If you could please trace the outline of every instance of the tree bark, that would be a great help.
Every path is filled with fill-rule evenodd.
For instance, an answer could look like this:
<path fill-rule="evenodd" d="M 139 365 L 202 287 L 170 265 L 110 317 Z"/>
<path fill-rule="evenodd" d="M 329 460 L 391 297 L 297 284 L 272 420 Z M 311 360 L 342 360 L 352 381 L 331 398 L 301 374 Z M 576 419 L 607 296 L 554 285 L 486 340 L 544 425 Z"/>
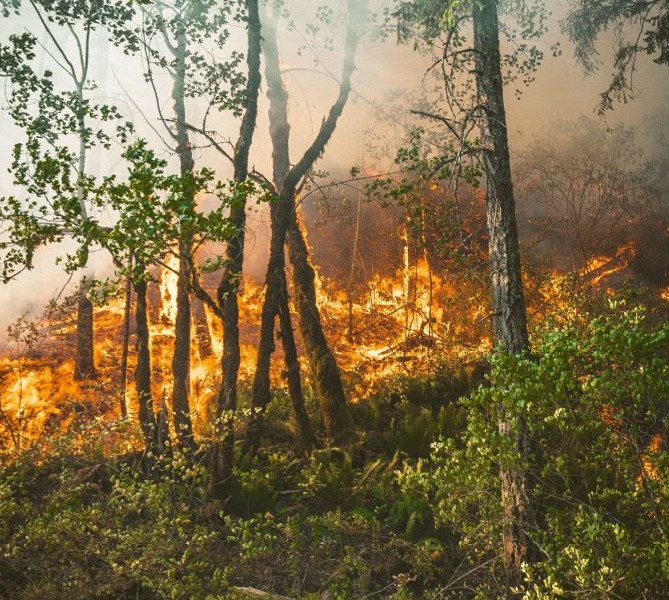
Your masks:
<path fill-rule="evenodd" d="M 348 407 L 340 374 L 335 358 L 328 344 L 323 330 L 316 298 L 315 281 L 315 272 L 310 262 L 307 245 L 295 213 L 293 210 L 288 233 L 289 258 L 293 268 L 293 282 L 296 306 L 299 318 L 299 326 L 307 357 L 311 366 L 321 402 L 321 409 L 327 437 L 336 444 L 340 444 L 350 438 L 353 428 L 353 421 Z"/>
<path fill-rule="evenodd" d="M 94 308 L 87 292 L 87 284 L 84 278 L 80 279 L 79 294 L 79 299 L 77 315 L 75 364 L 74 373 L 74 379 L 78 381 L 95 379 L 97 375 L 94 362 L 94 329 L 93 320 Z"/>
<path fill-rule="evenodd" d="M 217 300 L 222 309 L 223 331 L 222 382 L 218 396 L 218 417 L 223 412 L 234 413 L 237 408 L 237 390 L 240 361 L 239 313 L 238 298 L 243 269 L 246 215 L 246 199 L 232 206 L 229 217 L 231 222 L 236 228 L 236 233 L 229 241 L 226 248 L 227 267 L 221 278 L 217 292 Z M 243 183 L 248 177 L 249 155 L 257 119 L 258 97 L 261 80 L 260 66 L 261 44 L 261 25 L 259 13 L 258 0 L 246 0 L 247 18 L 247 60 L 248 78 L 246 94 L 246 109 L 241 123 L 239 137 L 235 148 L 234 165 L 234 182 Z M 231 414 L 223 422 L 223 443 L 218 461 L 216 479 L 221 496 L 228 494 L 233 471 L 234 429 Z"/>
<path fill-rule="evenodd" d="M 151 385 L 151 370 L 150 337 L 148 322 L 147 293 L 147 283 L 144 279 L 135 281 L 133 285 L 136 293 L 136 310 L 135 314 L 136 324 L 137 356 L 137 363 L 135 371 L 135 384 L 138 400 L 138 418 L 144 437 L 147 449 L 155 446 L 157 432 L 153 404 Z"/>
<path fill-rule="evenodd" d="M 482 159 L 486 188 L 486 204 L 491 274 L 493 335 L 496 346 L 514 354 L 527 352 L 529 347 L 512 182 L 511 175 L 499 45 L 499 27 L 496 0 L 484 0 L 474 4 L 473 13 L 474 44 L 477 92 L 482 117 L 481 122 Z M 500 435 L 509 437 L 517 453 L 510 464 L 500 466 L 503 521 L 503 547 L 507 589 L 521 584 L 523 580 L 521 565 L 530 559 L 530 541 L 526 530 L 531 518 L 531 513 L 526 472 L 523 466 L 529 451 L 529 442 L 525 424 L 517 417 L 511 416 L 502 409 L 499 426 Z"/>

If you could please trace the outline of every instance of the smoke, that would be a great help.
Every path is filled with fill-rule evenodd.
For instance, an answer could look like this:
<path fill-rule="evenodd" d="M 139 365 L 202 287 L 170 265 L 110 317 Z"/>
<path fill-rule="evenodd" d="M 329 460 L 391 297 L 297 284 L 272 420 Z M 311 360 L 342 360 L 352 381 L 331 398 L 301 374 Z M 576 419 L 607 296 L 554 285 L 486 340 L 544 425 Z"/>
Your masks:
<path fill-rule="evenodd" d="M 386 41 L 375 41 L 376 24 L 370 19 L 356 59 L 352 97 L 317 168 L 334 173 L 347 172 L 354 165 L 386 172 L 394 168 L 393 160 L 410 127 L 424 123 L 409 114 L 408 94 L 418 91 L 431 64 L 431 57 L 414 52 L 411 46 L 397 46 L 392 33 Z M 290 16 L 278 36 L 286 86 L 290 94 L 291 158 L 295 163 L 313 139 L 336 94 L 342 63 L 345 3 L 338 0 L 322 3 L 332 9 L 330 24 L 317 20 L 317 4 L 289 0 L 284 4 Z M 533 82 L 517 101 L 511 91 L 507 97 L 508 125 L 513 153 L 518 153 L 557 120 L 574 120 L 580 115 L 592 115 L 609 80 L 611 71 L 605 39 L 601 57 L 604 63 L 597 74 L 587 77 L 572 58 L 572 48 L 560 33 L 558 23 L 568 8 L 556 5 L 545 41 L 539 42 L 547 55 Z M 143 79 L 141 59 L 125 55 L 105 41 L 100 33 L 96 38 L 94 68 L 90 78 L 96 80 L 95 97 L 116 105 L 167 159 L 171 156 L 152 92 Z M 54 258 L 65 251 L 62 245 L 39 249 L 33 271 L 22 275 L 15 281 L 0 287 L 0 333 L 24 310 L 38 311 L 64 284 L 68 276 L 54 265 Z M 634 102 L 618 106 L 605 119 L 609 126 L 622 122 L 640 129 L 645 115 L 656 112 L 668 96 L 669 86 L 666 69 L 641 56 L 635 81 L 640 94 Z M 269 232 L 267 206 L 251 206 L 249 212 L 245 271 L 260 281 L 264 278 Z M 266 100 L 263 95 L 251 158 L 252 167 L 271 177 L 271 148 L 268 133 Z M 211 166 L 222 179 L 230 176 L 229 165 L 204 137 L 192 135 L 198 166 Z M 108 151 L 91 153 L 89 168 L 98 176 L 125 171 L 118 146 Z M 0 119 L 3 135 L 0 141 L 0 164 L 9 165 L 12 145 L 21 139 L 21 133 L 12 125 L 3 104 Z M 206 126 L 220 133 L 220 139 L 231 149 L 240 124 L 232 116 L 220 116 L 212 111 Z M 4 21 L 0 42 L 5 42 L 9 34 L 27 29 L 38 32 L 41 25 L 32 15 Z M 170 115 L 169 78 L 163 73 L 156 73 L 161 110 Z M 244 28 L 239 23 L 232 28 L 232 48 L 244 52 Z M 208 106 L 194 100 L 188 105 L 195 125 L 199 125 Z M 41 48 L 37 63 L 40 69 L 57 70 L 48 52 Z M 0 195 L 25 192 L 12 189 L 8 176 L 0 180 Z M 380 21 L 381 9 L 389 3 L 380 1 L 370 3 L 370 10 Z M 561 42 L 563 54 L 554 58 L 549 49 L 556 40 Z M 109 273 L 108 261 L 101 258 L 96 273 Z M 113 219 L 113 214 L 100 214 L 100 220 Z M 42 34 L 45 47 L 49 40 Z"/>

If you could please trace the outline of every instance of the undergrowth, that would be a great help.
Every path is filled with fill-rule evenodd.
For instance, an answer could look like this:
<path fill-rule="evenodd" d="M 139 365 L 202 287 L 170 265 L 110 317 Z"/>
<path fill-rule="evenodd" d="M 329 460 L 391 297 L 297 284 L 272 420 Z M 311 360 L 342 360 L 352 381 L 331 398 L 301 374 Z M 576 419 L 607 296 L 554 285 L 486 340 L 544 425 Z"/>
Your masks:
<path fill-rule="evenodd" d="M 534 333 L 532 357 L 492 356 L 489 374 L 460 365 L 443 365 L 428 376 L 392 377 L 353 408 L 359 436 L 346 448 L 321 447 L 307 457 L 294 451 L 294 434 L 280 394 L 268 413 L 273 420 L 255 457 L 239 455 L 231 495 L 223 500 L 213 493 L 207 446 L 192 455 L 173 447 L 156 457 L 127 449 L 133 433 L 128 422 L 92 422 L 75 432 L 41 441 L 17 456 L 4 455 L 0 477 L 0 596 L 13 599 L 88 598 L 246 598 L 248 588 L 296 599 L 350 599 L 493 598 L 504 594 L 501 557 L 499 465 L 515 460 L 497 430 L 498 410 L 523 418 L 534 444 L 531 456 L 520 466 L 528 473 L 534 517 L 529 534 L 537 558 L 525 568 L 526 582 L 518 598 L 660 598 L 669 585 L 669 458 L 666 451 L 669 404 L 669 329 L 665 323 L 649 323 L 643 310 L 612 303 L 593 318 L 550 319 Z M 110 439 L 125 440 L 114 448 Z"/>

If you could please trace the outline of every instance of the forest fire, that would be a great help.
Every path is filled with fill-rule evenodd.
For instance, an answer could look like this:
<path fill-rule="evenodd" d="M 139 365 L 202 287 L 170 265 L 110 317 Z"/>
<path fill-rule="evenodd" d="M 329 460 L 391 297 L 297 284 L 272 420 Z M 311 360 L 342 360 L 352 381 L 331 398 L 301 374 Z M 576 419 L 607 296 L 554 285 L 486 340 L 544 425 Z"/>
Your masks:
<path fill-rule="evenodd" d="M 624 272 L 628 267 L 636 255 L 636 249 L 633 241 L 629 241 L 616 249 L 615 253 L 611 256 L 597 256 L 590 258 L 585 266 L 581 271 L 581 276 L 590 280 L 593 286 L 598 286 L 604 282 L 613 275 L 617 273 Z"/>
<path fill-rule="evenodd" d="M 0 194 L 0 290 L 11 311 L 0 349 L 0 596 L 22 600 L 72 598 L 319 598 L 409 600 L 428 598 L 666 597 L 669 518 L 669 212 L 667 208 L 667 107 L 643 105 L 644 121 L 586 118 L 587 85 L 560 85 L 538 100 L 523 88 L 544 80 L 541 63 L 565 59 L 559 45 L 574 42 L 576 59 L 589 71 L 607 63 L 615 72 L 608 89 L 594 91 L 602 116 L 641 93 L 647 53 L 659 69 L 669 65 L 665 3 L 593 11 L 592 3 L 575 0 L 552 15 L 544 3 L 455 2 L 245 0 L 241 2 L 0 0 L 0 78 L 3 86 Z M 608 63 L 596 42 L 606 30 L 615 31 L 616 55 Z"/>
<path fill-rule="evenodd" d="M 355 402 L 369 394 L 386 375 L 418 369 L 425 357 L 437 352 L 465 362 L 473 360 L 491 348 L 487 318 L 487 289 L 458 273 L 435 273 L 426 257 L 419 257 L 411 265 L 406 254 L 402 266 L 391 276 L 376 275 L 355 296 L 326 279 L 318 286 L 318 302 L 326 331 L 343 372 L 356 374 L 356 385 L 351 390 L 351 400 Z M 26 444 L 36 440 L 45 432 L 65 429 L 80 407 L 76 398 L 89 397 L 85 402 L 93 413 L 113 417 L 118 415 L 118 402 L 107 400 L 97 407 L 89 384 L 82 385 L 71 380 L 72 361 L 67 356 L 74 334 L 74 315 L 66 312 L 58 322 L 37 323 L 50 350 L 28 348 L 20 359 L 7 352 L 3 360 L 0 405 L 3 414 L 2 435 L 6 440 L 18 431 Z M 202 433 L 210 421 L 221 382 L 222 332 L 220 318 L 194 298 L 192 316 L 194 333 L 191 348 L 190 387 L 191 406 L 196 434 Z M 172 259 L 149 288 L 151 304 L 149 325 L 153 371 L 152 386 L 158 409 L 169 404 L 172 391 L 171 368 L 176 310 L 177 263 Z M 114 398 L 124 397 L 131 420 L 137 417 L 137 396 L 131 381 L 136 364 L 135 353 L 130 349 L 124 390 L 119 365 L 124 300 L 119 298 L 96 310 L 96 361 L 100 366 L 99 384 L 112 391 Z M 241 350 L 240 381 L 249 387 L 255 372 L 264 288 L 247 278 L 240 293 L 240 316 Z M 620 246 L 612 256 L 592 258 L 580 275 L 594 287 L 606 286 L 613 275 L 626 273 L 635 254 L 634 243 Z M 546 302 L 558 303 L 565 284 L 563 276 L 556 274 L 545 280 L 540 289 L 537 310 Z M 271 384 L 278 389 L 287 386 L 281 360 L 282 352 L 277 349 L 278 355 L 271 369 Z M 668 287 L 659 291 L 659 298 L 669 300 Z M 564 304 L 563 312 L 572 309 Z"/>
<path fill-rule="evenodd" d="M 433 273 L 425 260 L 421 259 L 413 267 L 398 270 L 395 277 L 375 277 L 369 284 L 366 296 L 351 304 L 344 290 L 329 294 L 327 285 L 320 289 L 318 299 L 327 331 L 343 370 L 362 373 L 368 385 L 399 368 L 403 370 L 420 358 L 463 336 L 467 323 L 473 327 L 484 310 L 482 305 L 470 315 L 459 315 L 445 307 L 453 305 L 454 285 Z M 66 358 L 74 334 L 72 313 L 67 313 L 48 330 L 38 322 L 44 336 L 38 358 L 31 358 L 31 348 L 22 359 L 5 358 L 0 406 L 4 414 L 3 438 L 17 429 L 26 442 L 35 441 L 43 432 L 66 427 L 75 408 L 72 399 L 81 397 L 87 386 L 71 381 L 72 361 Z M 190 392 L 196 432 L 200 432 L 208 421 L 220 383 L 222 345 L 220 320 L 208 309 L 201 307 L 203 318 L 193 311 L 193 322 L 200 318 L 199 327 L 195 327 L 191 350 Z M 153 303 L 150 313 L 151 358 L 154 368 L 152 388 L 159 407 L 169 402 L 171 394 L 171 362 L 173 353 L 176 280 L 172 266 L 163 270 L 155 282 L 149 286 L 149 297 Z M 121 394 L 122 378 L 118 368 L 122 347 L 123 299 L 118 298 L 95 311 L 96 361 L 99 366 L 99 383 L 111 388 L 115 398 L 125 397 L 130 418 L 135 420 L 137 413 L 137 397 L 131 382 L 136 363 L 135 352 L 130 348 L 126 377 L 127 392 Z M 239 377 L 249 385 L 256 366 L 260 316 L 265 290 L 251 280 L 246 280 L 240 298 L 241 364 Z M 118 403 L 106 401 L 101 407 L 90 406 L 92 413 L 118 417 Z M 273 386 L 285 387 L 283 369 L 276 365 L 270 373 Z M 205 335 L 209 340 L 211 351 L 204 353 L 199 337 Z M 477 345 L 483 348 L 486 342 L 483 338 Z M 56 370 L 50 365 L 60 363 Z"/>

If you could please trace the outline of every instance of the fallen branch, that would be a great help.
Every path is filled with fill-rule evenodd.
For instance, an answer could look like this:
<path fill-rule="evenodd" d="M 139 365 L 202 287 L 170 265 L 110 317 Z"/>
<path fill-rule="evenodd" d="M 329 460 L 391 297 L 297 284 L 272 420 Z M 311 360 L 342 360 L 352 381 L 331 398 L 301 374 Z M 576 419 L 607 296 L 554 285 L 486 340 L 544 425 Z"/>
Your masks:
<path fill-rule="evenodd" d="M 236 592 L 243 594 L 249 597 L 258 598 L 263 598 L 269 600 L 295 600 L 285 596 L 275 594 L 250 587 L 233 586 L 232 589 Z"/>

